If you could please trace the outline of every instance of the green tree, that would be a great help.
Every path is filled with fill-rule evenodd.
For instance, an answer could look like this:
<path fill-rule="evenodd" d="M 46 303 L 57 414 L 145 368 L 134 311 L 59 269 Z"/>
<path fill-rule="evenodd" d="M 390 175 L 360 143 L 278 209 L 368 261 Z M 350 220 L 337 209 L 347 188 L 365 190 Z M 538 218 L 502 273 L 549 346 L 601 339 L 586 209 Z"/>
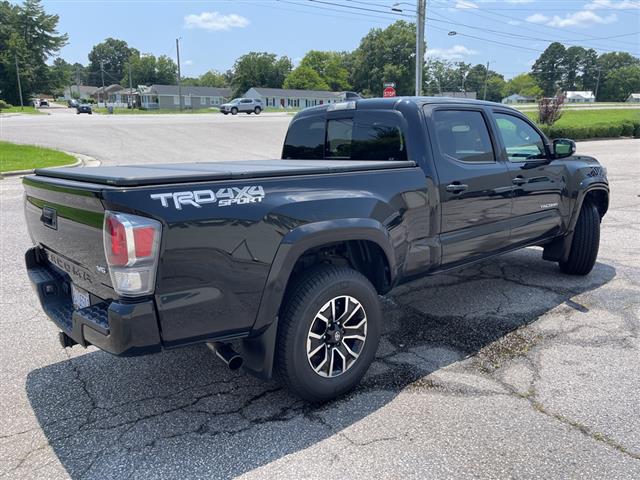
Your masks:
<path fill-rule="evenodd" d="M 602 71 L 602 74 L 606 74 L 611 71 L 630 66 L 640 65 L 640 59 L 626 52 L 611 52 L 602 54 L 597 60 L 598 66 Z"/>
<path fill-rule="evenodd" d="M 53 63 L 49 68 L 49 88 L 52 93 L 59 95 L 68 87 L 75 82 L 75 78 L 73 66 L 60 57 L 55 59 Z"/>
<path fill-rule="evenodd" d="M 404 21 L 397 21 L 385 29 L 377 28 L 372 29 L 361 41 L 357 49 L 353 52 L 351 62 L 351 75 L 350 82 L 355 90 L 367 95 L 381 96 L 384 82 L 396 82 L 396 90 L 399 95 L 412 95 L 415 91 L 415 46 L 416 42 L 415 25 Z"/>
<path fill-rule="evenodd" d="M 281 88 L 287 75 L 291 72 L 292 68 L 291 60 L 285 56 L 278 58 L 275 54 L 264 52 L 251 52 L 238 58 L 234 64 L 231 84 L 234 90 L 235 96 L 242 96 L 250 87 L 262 87 Z"/>
<path fill-rule="evenodd" d="M 446 91 L 459 90 L 460 82 L 456 79 L 457 71 L 451 62 L 443 59 L 433 58 L 427 61 L 424 79 L 424 90 L 427 95 L 441 94 Z"/>
<path fill-rule="evenodd" d="M 543 95 L 550 96 L 554 95 L 561 86 L 565 72 L 565 47 L 560 43 L 553 41 L 535 62 L 532 68 L 532 74 L 543 91 Z"/>
<path fill-rule="evenodd" d="M 301 65 L 293 70 L 286 78 L 283 84 L 284 88 L 292 89 L 313 90 L 330 90 L 329 86 L 320 75 L 317 71 L 308 66 Z"/>
<path fill-rule="evenodd" d="M 172 58 L 166 55 L 161 55 L 157 58 L 156 65 L 156 78 L 155 83 L 160 84 L 176 84 L 177 80 L 177 65 Z"/>
<path fill-rule="evenodd" d="M 101 62 L 104 66 L 104 79 L 105 85 L 120 82 L 125 76 L 129 61 L 132 56 L 140 56 L 139 51 L 134 48 L 130 48 L 125 41 L 112 38 L 107 38 L 102 42 L 94 46 L 88 56 L 89 60 L 89 73 L 88 84 L 95 86 L 102 86 Z"/>
<path fill-rule="evenodd" d="M 303 58 L 300 63 L 300 67 L 307 67 L 315 71 L 320 77 L 323 82 L 333 91 L 341 91 L 348 90 L 352 87 L 349 82 L 349 71 L 346 66 L 348 54 L 344 52 L 310 50 Z"/>
<path fill-rule="evenodd" d="M 535 78 L 530 74 L 524 73 L 514 77 L 505 83 L 502 93 L 504 97 L 516 94 L 537 98 L 543 95 L 542 89 L 538 85 Z"/>
<path fill-rule="evenodd" d="M 209 71 L 200 76 L 197 83 L 201 86 L 213 87 L 217 87 L 219 88 L 227 86 L 227 80 L 223 74 L 215 70 L 209 70 Z"/>
<path fill-rule="evenodd" d="M 153 55 L 149 54 L 145 54 L 141 55 L 136 51 L 129 59 L 125 67 L 124 77 L 120 83 L 125 87 L 129 87 L 129 63 L 131 67 L 132 81 L 133 85 L 171 84 L 175 84 L 177 80 L 177 65 L 170 57 L 163 55 L 157 58 Z"/>
<path fill-rule="evenodd" d="M 19 103 L 19 98 L 15 63 L 17 58 L 20 74 L 23 97 L 26 102 L 35 93 L 51 91 L 49 68 L 46 63 L 47 59 L 56 54 L 66 43 L 68 38 L 66 34 L 59 34 L 57 30 L 59 19 L 58 15 L 51 15 L 46 13 L 39 0 L 26 0 L 20 5 L 14 5 L 6 1 L 0 2 L 0 89 L 4 98 L 11 103 Z"/>
<path fill-rule="evenodd" d="M 599 100 L 606 101 L 624 101 L 630 93 L 635 93 L 640 91 L 640 65 L 629 65 L 611 71 L 607 73 L 602 83 L 602 87 L 599 91 Z"/>

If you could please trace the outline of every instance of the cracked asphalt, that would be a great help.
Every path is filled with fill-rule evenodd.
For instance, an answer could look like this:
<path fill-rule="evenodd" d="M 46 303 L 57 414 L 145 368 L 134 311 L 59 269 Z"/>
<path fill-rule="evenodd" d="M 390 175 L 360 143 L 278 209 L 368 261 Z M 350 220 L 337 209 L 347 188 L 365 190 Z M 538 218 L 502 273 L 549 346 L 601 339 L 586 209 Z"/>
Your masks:
<path fill-rule="evenodd" d="M 594 272 L 583 278 L 562 275 L 555 264 L 542 261 L 540 249 L 527 249 L 456 271 L 403 285 L 384 297 L 385 329 L 377 357 L 360 388 L 342 399 L 320 406 L 303 403 L 274 382 L 265 383 L 245 374 L 229 371 L 202 345 L 136 358 L 118 358 L 91 348 L 61 349 L 56 340 L 56 329 L 40 311 L 26 277 L 21 256 L 30 243 L 22 217 L 22 194 L 19 178 L 0 179 L 1 305 L 0 476 L 4 478 L 324 478 L 640 478 L 640 342 L 638 336 L 640 319 L 640 140 L 579 142 L 578 152 L 596 156 L 607 166 L 612 187 L 611 207 L 603 223 L 600 254 Z M 237 118 L 201 116 L 136 119 L 94 116 L 88 120 L 60 114 L 37 119 L 18 117 L 1 120 L 0 139 L 51 145 L 95 156 L 107 163 L 203 159 L 203 148 L 210 147 L 209 159 L 277 157 L 289 117 Z M 183 134 L 180 141 L 165 135 L 173 126 Z M 122 145 L 136 144 L 125 160 Z"/>

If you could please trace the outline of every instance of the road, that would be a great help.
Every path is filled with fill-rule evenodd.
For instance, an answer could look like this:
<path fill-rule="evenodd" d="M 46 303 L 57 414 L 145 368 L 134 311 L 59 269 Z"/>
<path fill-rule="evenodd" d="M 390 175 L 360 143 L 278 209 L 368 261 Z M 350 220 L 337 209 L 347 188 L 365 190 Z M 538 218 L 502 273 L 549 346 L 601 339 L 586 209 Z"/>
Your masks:
<path fill-rule="evenodd" d="M 322 478 L 640 478 L 640 378 L 638 374 L 640 306 L 640 199 L 638 195 L 640 140 L 579 142 L 578 152 L 598 156 L 608 168 L 612 189 L 611 207 L 603 223 L 600 255 L 594 271 L 584 279 L 561 275 L 556 265 L 541 260 L 540 250 L 527 249 L 450 273 L 421 280 L 395 289 L 384 298 L 385 330 L 378 356 L 360 388 L 346 397 L 322 406 L 303 404 L 274 382 L 264 383 L 242 373 L 230 372 L 202 345 L 139 358 L 117 358 L 93 348 L 62 350 L 56 341 L 56 328 L 43 317 L 26 278 L 21 256 L 30 243 L 22 217 L 22 191 L 18 178 L 0 180 L 1 302 L 0 476 L 7 478 Z M 96 156 L 105 163 L 204 160 L 244 157 L 257 158 L 277 156 L 289 117 L 156 116 L 150 117 L 61 116 L 4 119 L 0 138 L 49 145 Z"/>

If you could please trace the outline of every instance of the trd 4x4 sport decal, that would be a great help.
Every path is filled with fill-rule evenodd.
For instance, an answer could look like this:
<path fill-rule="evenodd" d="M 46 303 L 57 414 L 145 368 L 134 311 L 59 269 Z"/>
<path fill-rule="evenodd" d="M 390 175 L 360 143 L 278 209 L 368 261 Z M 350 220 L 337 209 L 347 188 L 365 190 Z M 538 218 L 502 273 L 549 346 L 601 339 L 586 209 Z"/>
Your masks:
<path fill-rule="evenodd" d="M 170 201 L 179 211 L 184 206 L 190 205 L 199 208 L 205 204 L 216 203 L 221 207 L 236 205 L 240 205 L 261 202 L 265 196 L 264 190 L 262 186 L 244 186 L 242 187 L 232 187 L 219 189 L 215 192 L 209 189 L 205 190 L 173 192 L 151 194 L 150 198 L 156 200 L 160 200 L 163 207 L 169 207 Z"/>

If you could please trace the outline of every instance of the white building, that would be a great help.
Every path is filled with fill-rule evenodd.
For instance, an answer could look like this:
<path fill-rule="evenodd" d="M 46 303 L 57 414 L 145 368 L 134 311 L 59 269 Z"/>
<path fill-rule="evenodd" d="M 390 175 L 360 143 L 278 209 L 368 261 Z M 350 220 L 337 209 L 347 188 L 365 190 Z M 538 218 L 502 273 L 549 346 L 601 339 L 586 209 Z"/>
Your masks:
<path fill-rule="evenodd" d="M 640 93 L 631 93 L 627 98 L 625 101 L 625 102 L 632 103 L 640 103 Z"/>
<path fill-rule="evenodd" d="M 523 104 L 536 102 L 534 97 L 525 96 L 518 94 L 513 94 L 502 99 L 501 103 L 506 104 Z"/>
<path fill-rule="evenodd" d="M 346 92 L 337 92 L 306 90 L 285 89 L 254 87 L 246 92 L 243 97 L 262 100 L 263 106 L 268 107 L 293 108 L 305 108 L 314 106 L 339 102 L 345 100 L 346 96 Z"/>
<path fill-rule="evenodd" d="M 595 102 L 595 94 L 591 91 L 565 91 L 565 101 L 569 103 L 591 103 Z"/>

